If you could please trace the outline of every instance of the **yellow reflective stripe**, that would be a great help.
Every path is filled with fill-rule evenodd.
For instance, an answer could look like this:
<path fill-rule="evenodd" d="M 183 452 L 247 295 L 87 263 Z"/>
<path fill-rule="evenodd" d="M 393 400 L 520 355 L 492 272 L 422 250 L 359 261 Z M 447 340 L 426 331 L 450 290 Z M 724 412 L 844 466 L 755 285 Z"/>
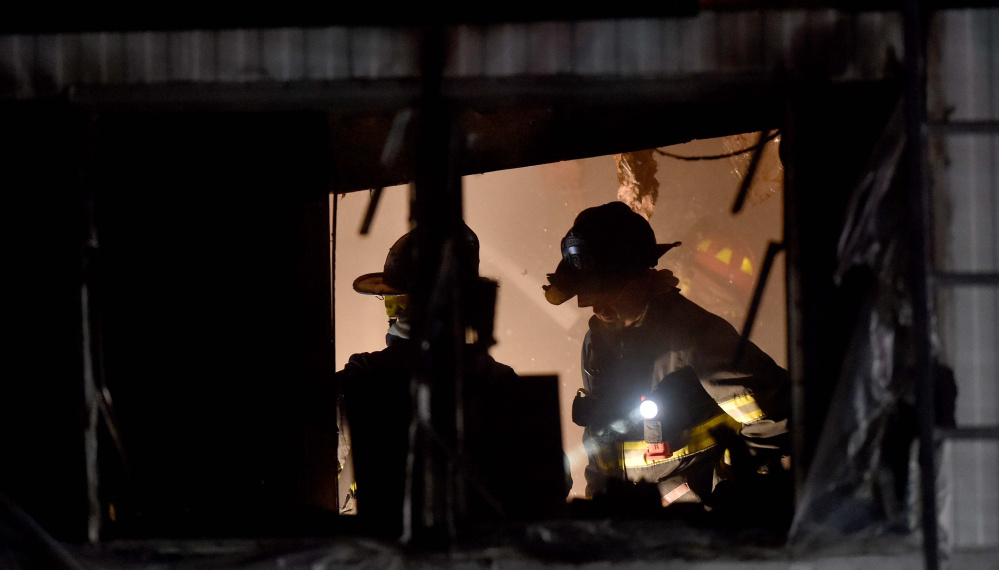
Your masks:
<path fill-rule="evenodd" d="M 687 431 L 689 438 L 700 437 L 705 437 L 713 440 L 710 435 L 710 430 L 722 424 L 727 424 L 735 429 L 741 427 L 731 421 L 729 416 L 724 414 L 720 414 L 705 422 Z"/>
<path fill-rule="evenodd" d="M 714 446 L 716 442 L 710 434 L 710 430 L 725 423 L 734 429 L 739 429 L 740 425 L 736 423 L 727 414 L 720 414 L 710 420 L 686 431 L 686 445 L 673 451 L 672 455 L 667 458 L 649 461 L 644 457 L 649 445 L 644 441 L 628 441 L 620 443 L 623 459 L 624 468 L 636 468 L 657 465 L 672 461 L 676 461 L 684 457 L 704 450 Z"/>
<path fill-rule="evenodd" d="M 740 407 L 751 403 L 755 403 L 755 400 L 752 395 L 748 394 L 743 396 L 737 397 L 726 401 L 719 404 L 726 412 L 730 409 Z"/>
<path fill-rule="evenodd" d="M 753 422 L 763 418 L 765 414 L 760 408 L 753 396 L 747 394 L 718 404 L 724 411 L 739 422 L 744 424 Z"/>

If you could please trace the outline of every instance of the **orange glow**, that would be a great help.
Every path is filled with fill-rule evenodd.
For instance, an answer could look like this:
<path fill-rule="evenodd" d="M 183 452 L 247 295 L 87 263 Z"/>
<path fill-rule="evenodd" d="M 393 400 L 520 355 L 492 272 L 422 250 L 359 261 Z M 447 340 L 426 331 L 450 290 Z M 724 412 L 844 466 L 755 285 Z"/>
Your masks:
<path fill-rule="evenodd" d="M 542 286 L 561 258 L 560 241 L 581 209 L 618 199 L 618 166 L 613 155 L 466 176 L 463 180 L 464 219 L 480 238 L 480 274 L 499 282 L 494 335 L 497 343 L 489 353 L 521 374 L 557 374 L 559 378 L 563 442 L 574 485 L 570 497 L 582 497 L 585 486 L 583 472 L 587 459 L 581 442 L 583 429 L 571 422 L 571 404 L 577 389 L 581 388 L 580 351 L 592 310 L 577 307 L 575 301 L 554 307 L 545 300 Z M 751 189 L 751 196 L 775 198 L 750 200 L 738 216 L 729 211 L 740 183 L 732 174 L 734 160 L 680 161 L 657 155 L 658 197 L 650 220 L 659 243 L 684 242 L 661 258 L 659 267 L 674 271 L 684 295 L 730 322 L 738 330 L 742 330 L 755 279 L 755 260 L 765 252 L 769 241 L 782 241 L 783 199 L 779 165 L 768 166 L 773 175 L 759 179 L 765 187 Z M 385 189 L 369 235 L 361 236 L 357 231 L 368 203 L 367 192 L 350 193 L 338 199 L 335 283 L 337 369 L 354 353 L 383 349 L 386 330 L 383 304 L 352 291 L 351 280 L 363 273 L 381 270 L 387 250 L 398 237 L 408 231 L 409 188 L 400 186 Z M 781 365 L 786 367 L 786 336 L 783 256 L 779 256 L 769 279 L 751 339 Z M 698 140 L 665 149 L 686 156 L 726 153 L 725 138 Z M 713 268 L 698 261 L 699 252 L 719 265 Z M 721 244 L 721 236 L 732 236 L 732 241 Z"/>

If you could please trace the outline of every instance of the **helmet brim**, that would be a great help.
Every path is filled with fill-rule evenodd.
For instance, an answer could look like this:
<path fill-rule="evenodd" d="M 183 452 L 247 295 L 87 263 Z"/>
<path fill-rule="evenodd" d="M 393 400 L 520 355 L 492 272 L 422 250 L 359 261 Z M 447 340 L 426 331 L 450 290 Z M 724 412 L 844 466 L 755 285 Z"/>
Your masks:
<path fill-rule="evenodd" d="M 598 293 L 619 286 L 641 271 L 637 267 L 634 272 L 606 272 L 596 271 L 584 272 L 577 269 L 563 259 L 557 267 L 555 273 L 548 274 L 549 284 L 543 286 L 546 300 L 553 305 L 560 305 L 581 293 Z M 682 245 L 680 241 L 667 244 L 656 244 L 655 254 L 657 259 L 673 248 Z"/>
<path fill-rule="evenodd" d="M 362 275 L 355 279 L 353 283 L 353 288 L 356 292 L 369 295 L 392 296 L 408 295 L 408 292 L 398 289 L 385 283 L 383 271 L 377 273 L 371 273 Z"/>

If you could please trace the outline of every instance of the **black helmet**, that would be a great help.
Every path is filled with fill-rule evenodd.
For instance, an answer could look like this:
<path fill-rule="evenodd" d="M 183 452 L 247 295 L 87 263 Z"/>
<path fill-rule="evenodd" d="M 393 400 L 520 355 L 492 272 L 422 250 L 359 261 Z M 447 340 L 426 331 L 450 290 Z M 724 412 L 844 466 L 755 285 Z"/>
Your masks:
<path fill-rule="evenodd" d="M 415 243 L 414 230 L 407 233 L 398 239 L 392 246 L 388 252 L 382 272 L 365 274 L 355 279 L 353 283 L 353 289 L 362 294 L 386 296 L 408 295 L 412 288 L 413 265 Z M 479 263 L 479 241 L 477 236 L 468 226 L 463 224 L 464 236 L 462 243 L 465 247 L 464 253 L 468 254 L 477 275 Z"/>
<path fill-rule="evenodd" d="M 681 243 L 658 244 L 653 229 L 647 220 L 622 202 L 612 202 L 586 209 L 577 216 L 572 227 L 561 241 L 562 259 L 554 273 L 548 275 L 549 285 L 544 286 L 546 299 L 557 306 L 580 293 L 603 291 L 620 285 L 650 268 L 654 268 L 663 254 Z"/>

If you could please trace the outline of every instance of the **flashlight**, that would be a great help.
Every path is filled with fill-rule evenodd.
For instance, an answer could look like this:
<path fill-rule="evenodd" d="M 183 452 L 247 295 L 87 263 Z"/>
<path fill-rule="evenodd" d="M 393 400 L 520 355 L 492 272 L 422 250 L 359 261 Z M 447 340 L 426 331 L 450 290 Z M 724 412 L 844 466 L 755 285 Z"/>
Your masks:
<path fill-rule="evenodd" d="M 644 429 L 645 441 L 647 445 L 647 451 L 645 454 L 646 461 L 650 461 L 669 458 L 672 454 L 672 450 L 668 442 L 663 440 L 661 422 L 657 420 L 659 413 L 658 406 L 653 399 L 642 396 L 642 400 L 639 408 L 640 412 L 644 419 Z"/>
<path fill-rule="evenodd" d="M 650 399 L 646 399 L 643 395 L 639 410 L 642 416 L 646 420 L 654 420 L 658 414 L 658 407 L 655 402 Z"/>

